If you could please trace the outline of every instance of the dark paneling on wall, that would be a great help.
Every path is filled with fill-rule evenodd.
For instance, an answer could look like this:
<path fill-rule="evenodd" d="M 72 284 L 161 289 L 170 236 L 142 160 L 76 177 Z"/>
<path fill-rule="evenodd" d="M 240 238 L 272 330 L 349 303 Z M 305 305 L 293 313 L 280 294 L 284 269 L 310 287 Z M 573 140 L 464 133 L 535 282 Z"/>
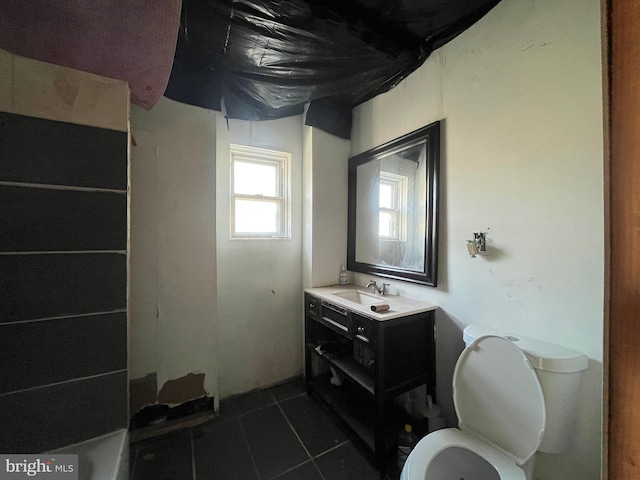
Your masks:
<path fill-rule="evenodd" d="M 127 133 L 0 112 L 0 203 L 2 207 L 0 236 L 0 453 L 40 453 L 118 430 L 128 426 L 127 396 Z"/>

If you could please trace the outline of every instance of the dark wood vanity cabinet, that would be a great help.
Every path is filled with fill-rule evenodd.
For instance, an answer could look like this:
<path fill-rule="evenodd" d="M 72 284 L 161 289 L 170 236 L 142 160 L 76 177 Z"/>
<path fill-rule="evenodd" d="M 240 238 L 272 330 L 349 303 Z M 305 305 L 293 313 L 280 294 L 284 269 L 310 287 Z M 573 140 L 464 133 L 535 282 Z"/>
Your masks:
<path fill-rule="evenodd" d="M 305 383 L 308 394 L 313 394 L 329 407 L 339 418 L 359 436 L 372 452 L 379 467 L 383 469 L 388 453 L 395 450 L 398 435 L 405 423 L 413 423 L 404 411 L 394 404 L 393 399 L 399 395 L 422 385 L 426 385 L 428 393 L 436 400 L 435 365 L 434 312 L 430 311 L 382 321 L 376 320 L 305 292 Z M 331 367 L 344 379 L 340 386 L 331 384 Z"/>

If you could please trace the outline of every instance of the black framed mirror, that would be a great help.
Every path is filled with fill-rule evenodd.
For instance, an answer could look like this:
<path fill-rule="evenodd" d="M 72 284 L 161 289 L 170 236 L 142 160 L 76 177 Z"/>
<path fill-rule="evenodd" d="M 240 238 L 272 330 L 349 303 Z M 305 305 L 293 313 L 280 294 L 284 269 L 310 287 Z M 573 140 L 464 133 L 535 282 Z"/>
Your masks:
<path fill-rule="evenodd" d="M 348 235 L 347 268 L 352 271 L 398 279 L 437 287 L 438 246 L 438 182 L 440 155 L 440 122 L 435 122 L 394 140 L 350 158 L 348 169 Z"/>

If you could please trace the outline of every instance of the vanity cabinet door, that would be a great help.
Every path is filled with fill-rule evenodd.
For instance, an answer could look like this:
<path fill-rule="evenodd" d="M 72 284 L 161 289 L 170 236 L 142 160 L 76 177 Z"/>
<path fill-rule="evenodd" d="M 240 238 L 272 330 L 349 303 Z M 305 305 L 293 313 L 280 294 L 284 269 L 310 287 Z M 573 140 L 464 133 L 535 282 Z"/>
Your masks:
<path fill-rule="evenodd" d="M 435 348 L 433 338 L 433 316 L 429 315 L 418 320 L 407 322 L 397 322 L 386 325 L 384 329 L 384 344 L 382 348 L 384 355 L 384 369 L 383 381 L 386 386 L 398 385 L 416 378 L 422 378 L 435 377 Z M 427 379 L 427 384 L 431 395 L 435 395 L 435 384 Z"/>

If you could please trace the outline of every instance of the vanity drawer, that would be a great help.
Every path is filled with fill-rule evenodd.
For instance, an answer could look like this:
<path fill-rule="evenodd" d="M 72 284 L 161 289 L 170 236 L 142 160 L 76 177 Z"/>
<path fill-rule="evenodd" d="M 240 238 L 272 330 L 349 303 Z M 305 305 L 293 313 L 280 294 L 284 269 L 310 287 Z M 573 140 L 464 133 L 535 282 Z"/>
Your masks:
<path fill-rule="evenodd" d="M 371 344 L 375 343 L 377 336 L 377 326 L 375 321 L 357 315 L 353 315 L 352 322 L 352 334 L 355 339 L 367 344 Z"/>
<path fill-rule="evenodd" d="M 344 308 L 322 300 L 322 320 L 332 326 L 339 331 L 343 332 L 347 336 L 349 336 L 350 328 L 350 319 L 351 315 L 349 311 Z"/>
<path fill-rule="evenodd" d="M 315 319 L 319 319 L 321 311 L 321 302 L 316 298 L 307 294 L 305 296 L 305 306 L 306 314 L 311 317 Z"/>

